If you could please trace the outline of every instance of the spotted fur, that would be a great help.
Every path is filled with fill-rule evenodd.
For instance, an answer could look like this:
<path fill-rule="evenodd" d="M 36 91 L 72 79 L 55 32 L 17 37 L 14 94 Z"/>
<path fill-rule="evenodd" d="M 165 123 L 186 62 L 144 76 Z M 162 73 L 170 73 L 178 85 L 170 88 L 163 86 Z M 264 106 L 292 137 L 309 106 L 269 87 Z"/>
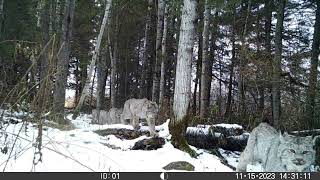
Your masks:
<path fill-rule="evenodd" d="M 301 137 L 287 134 L 287 133 L 282 134 L 277 132 L 275 129 L 266 123 L 262 123 L 254 129 L 251 133 L 246 147 L 240 157 L 239 163 L 237 167 L 237 171 L 247 171 L 247 165 L 257 165 L 257 164 L 261 165 L 264 171 L 271 172 L 304 172 L 310 170 L 310 166 L 314 163 L 315 159 L 315 151 L 313 147 L 315 143 L 315 139 L 310 136 L 305 137 Z"/>

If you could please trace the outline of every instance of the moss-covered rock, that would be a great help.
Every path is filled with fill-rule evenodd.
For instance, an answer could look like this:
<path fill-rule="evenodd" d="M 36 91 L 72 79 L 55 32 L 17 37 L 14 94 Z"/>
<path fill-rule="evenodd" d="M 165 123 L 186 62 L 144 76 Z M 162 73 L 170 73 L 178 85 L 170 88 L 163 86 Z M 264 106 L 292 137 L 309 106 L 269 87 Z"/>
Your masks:
<path fill-rule="evenodd" d="M 190 171 L 194 171 L 195 167 L 191 164 L 189 162 L 183 161 L 175 161 L 177 162 L 172 162 L 167 165 L 164 167 L 163 168 L 163 169 L 168 170 L 181 170 Z"/>

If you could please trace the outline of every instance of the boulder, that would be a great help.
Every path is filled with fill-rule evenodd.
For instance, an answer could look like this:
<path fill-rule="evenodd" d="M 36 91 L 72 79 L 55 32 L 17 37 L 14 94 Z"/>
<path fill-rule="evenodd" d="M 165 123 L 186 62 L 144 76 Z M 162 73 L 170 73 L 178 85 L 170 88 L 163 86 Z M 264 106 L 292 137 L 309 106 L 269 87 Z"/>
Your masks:
<path fill-rule="evenodd" d="M 183 161 L 175 161 L 177 162 L 172 162 L 167 165 L 164 167 L 163 168 L 163 169 L 168 170 L 181 170 L 190 171 L 194 171 L 195 167 L 191 164 L 189 162 Z"/>

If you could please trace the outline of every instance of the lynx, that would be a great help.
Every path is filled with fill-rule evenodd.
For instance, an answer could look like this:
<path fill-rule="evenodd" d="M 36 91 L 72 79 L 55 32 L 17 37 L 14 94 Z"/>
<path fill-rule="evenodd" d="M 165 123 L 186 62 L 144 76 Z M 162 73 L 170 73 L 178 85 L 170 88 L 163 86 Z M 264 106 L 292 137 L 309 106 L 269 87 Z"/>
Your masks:
<path fill-rule="evenodd" d="M 120 116 L 121 118 L 122 109 L 116 108 L 112 108 L 108 111 L 102 110 L 100 110 L 99 122 L 98 123 L 97 116 L 97 110 L 95 109 L 92 110 L 93 121 L 91 122 L 98 124 L 119 124 L 121 123 Z"/>
<path fill-rule="evenodd" d="M 110 119 L 109 116 L 108 111 L 102 110 L 100 110 L 100 113 L 99 118 L 98 120 L 97 114 L 97 110 L 95 109 L 92 110 L 92 114 L 93 120 L 92 118 L 92 123 L 97 124 L 106 124 L 108 119 Z"/>
<path fill-rule="evenodd" d="M 123 110 L 122 108 L 111 108 L 108 113 L 109 114 L 110 122 L 107 124 L 120 124 L 121 122 L 121 114 Z"/>
<path fill-rule="evenodd" d="M 237 171 L 247 171 L 247 165 L 258 165 L 262 166 L 263 171 L 272 172 L 301 172 L 310 171 L 310 166 L 314 163 L 315 159 L 315 151 L 313 148 L 315 141 L 316 137 L 312 138 L 311 136 L 303 137 L 296 136 L 285 133 L 283 134 L 279 133 L 272 127 L 266 123 L 262 123 L 254 129 L 250 135 L 247 145 L 240 157 L 239 163 L 237 167 Z"/>
<path fill-rule="evenodd" d="M 150 134 L 151 136 L 155 136 L 157 135 L 155 131 L 155 119 L 158 113 L 158 105 L 154 102 L 147 100 L 149 99 L 143 98 L 145 99 L 130 99 L 125 102 L 122 114 L 121 115 L 121 119 L 123 124 L 127 124 L 126 120 L 130 119 L 130 124 L 136 129 L 140 128 L 139 127 L 139 119 L 146 119 L 149 127 Z"/>

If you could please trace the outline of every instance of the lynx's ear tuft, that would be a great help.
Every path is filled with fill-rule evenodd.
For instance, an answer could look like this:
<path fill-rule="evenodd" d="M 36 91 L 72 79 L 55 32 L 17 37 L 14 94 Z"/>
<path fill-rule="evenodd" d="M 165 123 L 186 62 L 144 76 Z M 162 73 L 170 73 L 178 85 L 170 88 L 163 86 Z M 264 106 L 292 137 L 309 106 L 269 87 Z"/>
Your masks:
<path fill-rule="evenodd" d="M 282 134 L 280 130 L 279 134 L 279 138 L 281 142 L 285 142 L 285 137 L 289 136 L 288 135 L 288 134 L 289 133 L 285 132 Z"/>
<path fill-rule="evenodd" d="M 320 136 L 320 135 L 316 135 L 318 136 L 314 136 L 313 139 L 313 145 L 316 145 L 317 141 Z M 318 142 L 319 144 L 319 141 Z"/>

